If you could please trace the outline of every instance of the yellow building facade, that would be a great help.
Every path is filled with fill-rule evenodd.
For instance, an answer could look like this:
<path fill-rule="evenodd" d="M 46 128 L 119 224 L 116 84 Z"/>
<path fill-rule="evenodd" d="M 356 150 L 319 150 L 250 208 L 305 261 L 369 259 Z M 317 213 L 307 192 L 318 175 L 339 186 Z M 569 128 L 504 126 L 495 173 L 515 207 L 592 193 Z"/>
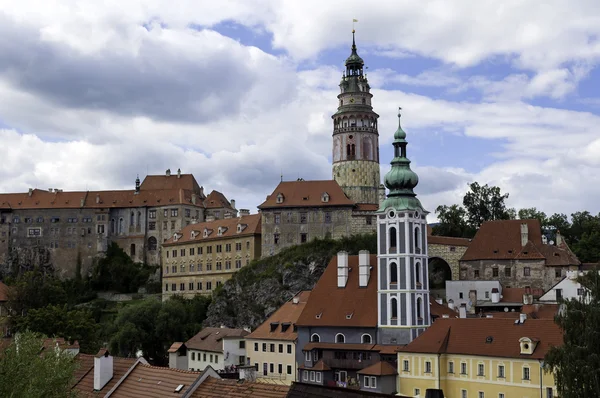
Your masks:
<path fill-rule="evenodd" d="M 261 214 L 255 214 L 188 225 L 168 240 L 162 246 L 162 288 L 163 300 L 176 294 L 186 297 L 191 297 L 197 294 L 210 294 L 232 276 L 234 272 L 249 264 L 252 260 L 260 257 L 261 251 Z"/>
<path fill-rule="evenodd" d="M 522 323 L 509 319 L 484 319 L 439 319 L 422 335 L 398 353 L 398 393 L 403 396 L 416 397 L 424 397 L 427 389 L 442 389 L 446 398 L 553 398 L 558 396 L 553 375 L 544 371 L 543 359 L 550 346 L 562 344 L 562 334 L 558 326 L 551 320 L 526 320 Z"/>

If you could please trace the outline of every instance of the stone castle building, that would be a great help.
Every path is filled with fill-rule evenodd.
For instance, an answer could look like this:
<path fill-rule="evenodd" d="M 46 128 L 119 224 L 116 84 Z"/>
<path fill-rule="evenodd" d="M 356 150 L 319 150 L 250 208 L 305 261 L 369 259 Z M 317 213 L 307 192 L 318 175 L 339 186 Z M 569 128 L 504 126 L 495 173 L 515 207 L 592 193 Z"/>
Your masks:
<path fill-rule="evenodd" d="M 378 115 L 373 111 L 372 98 L 367 78 L 363 71 L 365 61 L 358 55 L 353 32 L 353 41 L 350 55 L 345 61 L 346 69 L 341 79 L 338 110 L 332 115 L 333 122 L 332 153 L 332 180 L 318 181 L 282 181 L 258 208 L 262 214 L 262 257 L 272 255 L 287 247 L 303 243 L 316 238 L 332 237 L 337 238 L 362 233 L 374 232 L 376 223 L 374 213 L 385 194 L 385 189 L 380 183 L 379 149 L 377 123 Z"/>
<path fill-rule="evenodd" d="M 203 221 L 207 218 L 223 217 L 227 214 L 238 216 L 234 201 L 228 202 L 220 192 L 214 191 L 207 196 L 191 174 L 172 174 L 168 169 L 165 175 L 149 175 L 141 183 L 138 177 L 134 190 L 90 191 L 68 192 L 58 189 L 31 189 L 26 193 L 0 194 L 0 266 L 3 273 L 13 271 L 15 267 L 26 268 L 37 266 L 54 268 L 62 277 L 73 277 L 79 262 L 84 273 L 88 271 L 94 259 L 105 252 L 110 242 L 116 242 L 133 260 L 159 266 L 161 245 L 177 231 L 194 221 Z"/>

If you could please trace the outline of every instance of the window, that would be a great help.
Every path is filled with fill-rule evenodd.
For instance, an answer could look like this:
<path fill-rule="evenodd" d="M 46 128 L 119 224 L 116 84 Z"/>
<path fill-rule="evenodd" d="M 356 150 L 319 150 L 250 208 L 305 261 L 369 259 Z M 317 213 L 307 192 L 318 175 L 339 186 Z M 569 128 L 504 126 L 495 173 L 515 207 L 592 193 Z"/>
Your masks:
<path fill-rule="evenodd" d="M 448 364 L 448 373 L 449 373 L 453 374 L 454 372 L 454 362 L 452 361 L 451 360 Z"/>
<path fill-rule="evenodd" d="M 186 253 L 185 249 L 180 249 L 180 256 L 183 257 L 187 254 Z"/>
<path fill-rule="evenodd" d="M 396 298 L 392 298 L 390 301 L 391 311 L 391 319 L 397 319 L 398 313 L 398 309 L 397 300 Z"/>
<path fill-rule="evenodd" d="M 345 343 L 345 336 L 343 334 L 339 333 L 338 333 L 335 338 L 336 343 Z"/>
<path fill-rule="evenodd" d="M 242 250 L 242 246 L 241 242 L 237 242 L 235 247 L 236 251 L 240 251 Z"/>
<path fill-rule="evenodd" d="M 524 367 L 523 370 L 523 380 L 530 380 L 530 369 L 528 367 Z"/>
<path fill-rule="evenodd" d="M 191 256 L 195 255 L 195 248 L 190 248 L 189 251 L 189 255 Z"/>
<path fill-rule="evenodd" d="M 495 268 L 492 268 L 493 273 L 493 277 L 498 277 L 499 275 L 499 271 L 497 267 L 493 267 Z"/>
<path fill-rule="evenodd" d="M 481 398 L 485 398 L 484 392 L 480 391 L 479 390 L 478 397 Z"/>
<path fill-rule="evenodd" d="M 463 292 L 459 292 L 459 299 L 463 299 L 464 297 Z"/>
<path fill-rule="evenodd" d="M 283 344 L 279 344 L 278 347 L 278 349 L 279 353 L 283 353 L 284 352 L 283 348 Z"/>
<path fill-rule="evenodd" d="M 180 266 L 180 270 L 181 272 L 185 272 L 185 264 L 181 264 Z"/>
<path fill-rule="evenodd" d="M 321 383 L 322 381 L 322 376 L 321 372 L 316 372 L 316 381 L 317 383 Z M 291 369 L 291 368 L 288 364 L 288 368 Z M 287 373 L 290 374 L 292 373 Z"/>
<path fill-rule="evenodd" d="M 210 281 L 206 282 L 206 290 L 212 290 L 212 283 L 213 282 Z"/>
<path fill-rule="evenodd" d="M 372 343 L 372 339 L 370 334 L 363 334 L 361 339 L 363 344 L 370 344 Z"/>
<path fill-rule="evenodd" d="M 130 256 L 132 256 L 132 257 L 136 255 L 136 246 L 135 244 L 131 244 L 130 247 Z"/>
<path fill-rule="evenodd" d="M 490 293 L 489 291 L 485 291 L 485 298 L 488 299 L 490 298 Z"/>
<path fill-rule="evenodd" d="M 207 360 L 207 356 L 205 352 L 203 355 L 203 361 L 206 361 Z"/>
<path fill-rule="evenodd" d="M 479 278 L 479 270 L 474 270 L 474 278 Z"/>
<path fill-rule="evenodd" d="M 332 219 L 331 214 L 331 212 L 325 212 L 325 223 L 331 223 Z"/>
<path fill-rule="evenodd" d="M 307 234 L 305 233 L 301 233 L 300 235 L 300 239 L 301 243 L 306 243 L 307 241 Z"/>
<path fill-rule="evenodd" d="M 461 389 L 461 398 L 467 398 L 467 391 L 463 389 L 462 391 Z"/>
<path fill-rule="evenodd" d="M 498 368 L 498 378 L 504 378 L 505 376 L 505 369 L 504 365 L 499 365 Z"/>
<path fill-rule="evenodd" d="M 283 366 L 282 364 L 278 364 L 278 374 L 282 374 L 283 372 Z"/>
<path fill-rule="evenodd" d="M 178 266 L 174 265 L 172 267 L 172 273 L 176 273 L 177 271 L 177 267 Z"/>
<path fill-rule="evenodd" d="M 370 388 L 370 376 L 364 376 L 364 383 L 363 383 L 365 388 Z"/>
<path fill-rule="evenodd" d="M 178 215 L 178 209 L 171 209 L 171 217 L 177 217 Z"/>
<path fill-rule="evenodd" d="M 498 396 L 498 398 L 505 398 L 505 394 L 503 393 L 499 393 Z"/>
<path fill-rule="evenodd" d="M 509 267 L 505 267 L 505 277 L 511 277 L 511 268 Z"/>
<path fill-rule="evenodd" d="M 237 269 L 241 268 L 242 264 L 241 260 L 235 260 L 235 265 L 236 269 Z"/>
<path fill-rule="evenodd" d="M 303 371 L 303 381 L 308 381 L 308 371 Z"/>
<path fill-rule="evenodd" d="M 149 219 L 156 219 L 156 210 L 150 210 L 149 213 Z"/>
<path fill-rule="evenodd" d="M 245 342 L 244 340 L 240 340 L 239 343 L 239 348 L 241 349 L 245 349 Z"/>
<path fill-rule="evenodd" d="M 577 291 L 577 295 L 581 296 L 585 296 L 586 294 L 586 292 L 584 288 L 578 288 Z"/>
<path fill-rule="evenodd" d="M 389 245 L 390 249 L 394 252 L 397 245 L 397 233 L 396 228 L 393 227 L 389 229 Z"/>
<path fill-rule="evenodd" d="M 202 290 L 202 282 L 197 282 L 197 290 Z"/>
<path fill-rule="evenodd" d="M 530 276 L 530 267 L 524 267 L 523 272 L 524 272 L 524 276 Z"/>
<path fill-rule="evenodd" d="M 225 251 L 227 252 L 231 252 L 231 248 L 232 248 L 231 244 L 226 244 L 225 247 Z"/>
<path fill-rule="evenodd" d="M 212 254 L 212 246 L 207 246 L 207 254 Z"/>
<path fill-rule="evenodd" d="M 418 396 L 420 395 L 420 390 L 419 388 L 415 388 L 414 391 L 415 391 L 415 395 Z"/>
<path fill-rule="evenodd" d="M 194 290 L 194 284 L 193 282 L 189 282 L 189 290 Z"/>
<path fill-rule="evenodd" d="M 315 381 L 315 373 L 314 371 L 310 371 L 310 381 L 313 382 Z"/>
<path fill-rule="evenodd" d="M 257 352 L 259 351 L 259 343 L 256 343 L 255 341 L 254 346 L 254 351 Z"/>
<path fill-rule="evenodd" d="M 292 346 L 291 344 L 287 344 L 287 352 L 288 354 L 292 354 Z"/>
<path fill-rule="evenodd" d="M 172 291 L 176 291 L 176 283 L 172 283 L 172 287 L 171 285 Z"/>
<path fill-rule="evenodd" d="M 484 367 L 484 364 L 478 364 L 478 374 L 476 375 L 480 376 L 484 376 L 485 374 L 484 369 L 485 371 Z"/>
<path fill-rule="evenodd" d="M 270 352 L 275 352 L 275 344 L 270 344 Z"/>
<path fill-rule="evenodd" d="M 274 213 L 274 223 L 276 224 L 280 224 L 281 222 L 281 214 L 279 213 Z"/>
<path fill-rule="evenodd" d="M 193 272 L 195 270 L 195 266 L 192 262 L 192 264 L 190 264 L 190 272 Z"/>
<path fill-rule="evenodd" d="M 311 360 L 311 351 L 307 351 L 303 352 L 305 353 L 305 361 L 310 362 Z"/>
<path fill-rule="evenodd" d="M 167 284 L 165 284 L 165 291 L 169 291 L 169 285 Z"/>
<path fill-rule="evenodd" d="M 416 301 L 416 305 L 417 319 L 423 320 L 422 319 L 422 300 L 419 296 Z"/>
<path fill-rule="evenodd" d="M 267 345 L 268 344 L 264 343 L 262 345 L 262 351 L 265 352 L 267 351 Z"/>
<path fill-rule="evenodd" d="M 273 237 L 273 241 L 275 245 L 278 245 L 280 240 L 280 235 L 279 233 L 275 233 Z"/>
<path fill-rule="evenodd" d="M 403 360 L 403 371 L 408 372 L 409 370 L 409 361 L 407 360 Z"/>
<path fill-rule="evenodd" d="M 462 364 L 461 362 L 461 372 L 460 372 L 462 375 L 466 375 L 467 373 L 467 364 L 463 362 Z"/>
<path fill-rule="evenodd" d="M 156 230 L 156 222 L 149 222 L 149 230 Z"/>
<path fill-rule="evenodd" d="M 398 276 L 397 265 L 395 262 L 391 262 L 393 263 L 390 263 L 390 288 L 395 289 L 398 281 Z"/>
<path fill-rule="evenodd" d="M 431 363 L 430 361 L 426 361 L 425 364 L 425 373 L 431 373 Z"/>
<path fill-rule="evenodd" d="M 546 390 L 546 398 L 552 398 L 554 397 L 553 388 L 549 387 L 547 387 Z"/>
<path fill-rule="evenodd" d="M 562 275 L 562 269 L 560 268 L 556 268 L 555 271 L 555 276 L 556 278 L 560 278 Z"/>
<path fill-rule="evenodd" d="M 181 282 L 183 283 L 180 283 L 180 290 L 183 291 L 185 290 L 185 283 Z"/>
<path fill-rule="evenodd" d="M 216 270 L 222 270 L 222 263 L 221 261 L 217 261 L 216 264 Z"/>
<path fill-rule="evenodd" d="M 218 244 L 220 245 L 216 245 L 216 251 L 217 253 L 221 253 L 222 251 L 222 245 Z"/>

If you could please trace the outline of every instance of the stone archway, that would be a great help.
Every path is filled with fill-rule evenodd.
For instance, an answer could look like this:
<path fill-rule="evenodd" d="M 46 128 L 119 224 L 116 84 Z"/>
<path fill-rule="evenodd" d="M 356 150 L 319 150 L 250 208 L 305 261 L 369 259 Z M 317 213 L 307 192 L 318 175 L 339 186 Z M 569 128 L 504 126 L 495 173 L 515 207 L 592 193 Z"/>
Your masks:
<path fill-rule="evenodd" d="M 452 280 L 459 280 L 459 261 L 467 249 L 471 239 L 438 236 L 428 235 L 428 255 L 429 259 L 436 258 L 442 259 L 450 267 Z"/>
<path fill-rule="evenodd" d="M 452 280 L 452 271 L 451 267 L 443 258 L 430 256 L 428 261 L 429 279 L 429 283 L 430 289 L 445 289 L 445 282 L 448 280 Z"/>

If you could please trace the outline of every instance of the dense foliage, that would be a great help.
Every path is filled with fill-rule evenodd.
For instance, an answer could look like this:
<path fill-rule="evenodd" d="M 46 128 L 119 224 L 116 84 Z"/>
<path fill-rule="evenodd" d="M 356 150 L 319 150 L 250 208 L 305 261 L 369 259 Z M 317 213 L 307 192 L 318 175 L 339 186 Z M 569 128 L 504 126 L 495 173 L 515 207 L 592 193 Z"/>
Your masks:
<path fill-rule="evenodd" d="M 71 391 L 72 378 L 77 365 L 74 360 L 73 355 L 64 351 L 56 351 L 52 349 L 46 352 L 42 351 L 44 337 L 30 332 L 26 332 L 18 335 L 9 346 L 0 352 L 0 397 L 25 398 L 55 398 L 76 397 L 75 393 Z"/>
<path fill-rule="evenodd" d="M 562 398 L 596 397 L 600 388 L 600 274 L 596 272 L 590 272 L 579 278 L 579 282 L 587 291 L 586 299 L 563 301 L 564 307 L 556 318 L 556 322 L 564 331 L 564 344 L 560 347 L 552 347 L 545 359 L 547 370 L 553 372 L 558 390 L 558 395 Z"/>
<path fill-rule="evenodd" d="M 276 255 L 256 260 L 233 275 L 234 276 L 213 294 L 213 302 L 209 308 L 206 323 L 211 326 L 246 327 L 255 328 L 286 301 L 302 290 L 311 290 L 331 259 L 338 251 L 343 250 L 347 251 L 351 254 L 356 254 L 361 250 L 368 250 L 372 253 L 377 253 L 376 234 L 350 236 L 339 240 L 325 239 L 316 239 L 305 244 L 286 248 Z"/>

